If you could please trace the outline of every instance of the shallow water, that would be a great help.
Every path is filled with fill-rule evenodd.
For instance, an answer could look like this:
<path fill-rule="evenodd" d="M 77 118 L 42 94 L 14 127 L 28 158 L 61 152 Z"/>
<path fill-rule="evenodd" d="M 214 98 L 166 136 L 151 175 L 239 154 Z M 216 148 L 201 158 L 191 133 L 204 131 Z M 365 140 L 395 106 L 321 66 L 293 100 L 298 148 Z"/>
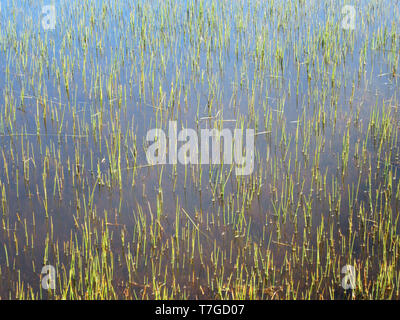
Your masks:
<path fill-rule="evenodd" d="M 246 287 L 253 280 L 254 293 L 244 293 L 244 298 L 269 298 L 267 287 L 280 293 L 272 297 L 294 298 L 293 282 L 300 298 L 340 298 L 340 270 L 319 274 L 321 265 L 337 269 L 347 264 L 355 264 L 369 271 L 366 281 L 375 282 L 381 266 L 391 260 L 390 269 L 398 270 L 398 179 L 399 158 L 398 69 L 400 38 L 399 4 L 395 1 L 362 1 L 357 7 L 355 31 L 341 30 L 341 2 L 302 1 L 291 3 L 279 1 L 138 1 L 133 5 L 127 1 L 92 1 L 88 3 L 61 1 L 56 6 L 56 28 L 45 32 L 40 23 L 42 2 L 20 1 L 1 1 L 1 35 L 3 40 L 0 51 L 2 104 L 0 126 L 1 154 L 2 221 L 0 257 L 1 275 L 0 294 L 2 298 L 53 297 L 40 288 L 40 266 L 50 264 L 57 268 L 57 294 L 62 295 L 62 284 L 70 278 L 72 265 L 70 248 L 73 242 L 88 271 L 96 257 L 106 256 L 110 266 L 113 260 L 112 282 L 117 297 L 140 298 L 159 298 L 154 283 L 163 283 L 160 288 L 177 284 L 174 298 L 236 298 L 230 282 L 242 282 L 237 269 L 241 266 Z M 170 120 L 177 120 L 179 128 L 201 129 L 214 127 L 255 129 L 258 134 L 255 138 L 255 168 L 250 176 L 236 176 L 229 165 L 147 165 L 145 144 L 147 130 L 161 127 L 166 131 Z M 390 244 L 363 235 L 377 232 L 374 226 L 391 239 Z M 135 262 L 130 277 L 126 263 L 127 252 L 131 252 Z M 256 265 L 268 256 L 274 256 L 267 271 Z M 111 247 L 102 247 L 107 221 Z M 321 278 L 320 289 L 308 291 L 315 276 Z M 399 284 L 394 282 L 388 298 L 398 298 Z M 77 292 L 89 292 L 90 285 L 85 281 L 85 288 L 78 285 Z M 359 292 L 359 297 L 369 297 L 367 286 Z M 86 233 L 94 242 L 88 247 L 84 240 Z M 349 162 L 343 160 L 347 142 Z M 306 250 L 311 254 L 296 262 Z M 391 258 L 381 256 L 388 251 Z"/>

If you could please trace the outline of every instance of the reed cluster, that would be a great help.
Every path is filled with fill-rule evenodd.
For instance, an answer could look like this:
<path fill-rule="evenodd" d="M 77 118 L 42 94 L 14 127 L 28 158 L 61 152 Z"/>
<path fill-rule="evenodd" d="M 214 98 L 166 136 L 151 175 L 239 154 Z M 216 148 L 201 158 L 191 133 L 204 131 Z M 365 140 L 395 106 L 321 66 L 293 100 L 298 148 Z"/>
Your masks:
<path fill-rule="evenodd" d="M 0 195 L 0 298 L 5 299 L 400 299 L 399 174 L 400 167 L 399 106 L 400 9 L 395 1 L 373 0 L 355 3 L 357 15 L 355 30 L 343 30 L 341 8 L 350 1 L 216 0 L 136 0 L 56 1 L 56 29 L 44 31 L 40 23 L 43 1 L 4 0 L 1 7 L 0 42 Z M 235 164 L 151 165 L 146 162 L 146 132 L 157 127 L 166 131 L 169 121 L 177 121 L 179 128 L 204 128 L 255 129 L 255 167 L 252 175 L 240 176 L 233 173 Z M 353 265 L 356 271 L 356 287 L 350 294 L 342 289 L 342 266 Z M 41 285 L 41 268 L 52 264 L 56 270 L 56 289 L 44 290 Z"/>

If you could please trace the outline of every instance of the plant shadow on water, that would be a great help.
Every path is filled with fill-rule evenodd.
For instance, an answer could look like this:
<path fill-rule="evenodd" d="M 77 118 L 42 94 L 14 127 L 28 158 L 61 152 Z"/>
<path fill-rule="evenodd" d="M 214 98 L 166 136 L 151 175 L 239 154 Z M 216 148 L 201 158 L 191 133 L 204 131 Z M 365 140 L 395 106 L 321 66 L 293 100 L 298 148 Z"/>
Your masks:
<path fill-rule="evenodd" d="M 354 30 L 342 30 L 342 1 L 217 1 L 213 0 L 161 1 L 60 1 L 55 4 L 55 28 L 44 31 L 42 7 L 45 1 L 2 0 L 0 28 L 1 147 L 0 162 L 1 221 L 0 240 L 0 298 L 5 299 L 394 299 L 400 298 L 399 237 L 399 100 L 400 11 L 398 1 L 363 1 L 357 5 Z M 254 168 L 250 175 L 235 175 L 236 164 L 148 164 L 146 156 L 148 130 L 161 129 L 168 134 L 168 121 L 177 121 L 179 130 L 190 127 L 200 136 L 200 129 L 254 129 Z M 53 265 L 56 271 L 54 291 L 42 288 L 42 266 Z M 344 290 L 342 268 L 347 265 L 355 266 L 355 288 Z"/>

